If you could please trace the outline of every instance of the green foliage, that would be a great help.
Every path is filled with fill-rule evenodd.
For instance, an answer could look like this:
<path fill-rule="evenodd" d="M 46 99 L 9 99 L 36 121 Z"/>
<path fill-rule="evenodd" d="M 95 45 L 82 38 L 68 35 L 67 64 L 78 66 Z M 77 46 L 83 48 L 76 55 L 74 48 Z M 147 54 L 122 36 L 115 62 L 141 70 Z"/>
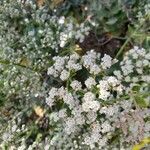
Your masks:
<path fill-rule="evenodd" d="M 109 0 L 103 1 L 95 0 L 90 2 L 89 8 L 94 19 L 94 21 L 98 23 L 98 29 L 102 32 L 111 32 L 114 34 L 120 35 L 121 34 L 125 34 L 126 31 L 124 31 L 128 24 L 133 22 L 132 21 L 136 18 L 137 9 L 138 7 L 141 3 L 140 1 L 132 0 L 134 1 L 121 0 L 123 1 L 117 0 Z M 143 2 L 144 4 L 144 1 Z"/>
<path fill-rule="evenodd" d="M 57 13 L 56 11 L 57 15 L 66 15 L 64 16 L 73 15 L 74 17 L 78 17 L 76 18 L 81 19 L 80 17 L 82 17 L 82 12 L 83 14 L 82 10 L 82 7 L 84 7 L 84 5 L 89 1 L 85 0 L 60 0 L 61 1 L 59 2 L 59 0 L 58 0 L 54 0 L 54 2 L 50 0 L 47 1 L 49 1 L 49 5 L 51 9 L 56 9 L 57 11 Z M 53 3 L 55 2 L 55 1 L 57 2 L 57 1 L 60 3 Z"/>

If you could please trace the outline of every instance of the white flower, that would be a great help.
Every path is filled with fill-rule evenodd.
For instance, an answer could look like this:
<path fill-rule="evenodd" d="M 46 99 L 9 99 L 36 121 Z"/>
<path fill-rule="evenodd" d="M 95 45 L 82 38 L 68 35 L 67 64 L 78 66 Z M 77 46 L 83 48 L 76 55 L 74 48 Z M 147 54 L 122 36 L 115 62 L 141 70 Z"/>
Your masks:
<path fill-rule="evenodd" d="M 138 58 L 138 54 L 137 53 L 133 53 L 132 55 L 133 59 L 137 59 Z"/>
<path fill-rule="evenodd" d="M 76 126 L 75 119 L 73 118 L 67 118 L 66 125 L 65 123 L 65 128 L 64 129 L 67 134 L 70 134 L 76 131 L 76 127 L 75 124 Z"/>
<path fill-rule="evenodd" d="M 91 77 L 89 77 L 85 82 L 86 87 L 89 89 L 93 88 L 91 87 L 95 85 L 96 85 L 95 79 Z"/>
<path fill-rule="evenodd" d="M 77 63 L 73 60 L 69 60 L 66 66 L 66 68 L 70 69 L 68 70 L 73 70 L 77 71 L 82 69 L 82 66 L 78 63 Z"/>
<path fill-rule="evenodd" d="M 107 142 L 107 138 L 105 137 L 104 136 L 101 140 L 100 138 L 98 144 L 100 149 L 103 149 L 101 148 L 108 144 Z"/>
<path fill-rule="evenodd" d="M 144 66 L 148 66 L 150 63 L 149 61 L 145 59 L 144 61 L 143 59 L 143 64 Z"/>
<path fill-rule="evenodd" d="M 92 129 L 92 133 L 95 134 L 99 133 L 101 130 L 101 125 L 97 120 L 96 122 L 92 123 L 91 127 Z"/>
<path fill-rule="evenodd" d="M 138 67 L 142 67 L 143 64 L 141 60 L 138 60 L 136 63 L 137 68 Z"/>
<path fill-rule="evenodd" d="M 28 33 L 29 36 L 34 36 L 35 32 L 34 30 L 30 31 Z"/>
<path fill-rule="evenodd" d="M 38 29 L 38 33 L 41 34 L 44 32 L 44 31 L 40 29 L 39 31 Z"/>
<path fill-rule="evenodd" d="M 99 80 L 99 84 L 98 87 L 102 90 L 108 90 L 109 86 L 107 81 L 103 80 L 101 80 L 100 82 Z"/>
<path fill-rule="evenodd" d="M 101 59 L 102 61 L 101 65 L 103 69 L 106 69 L 111 67 L 112 63 L 112 59 L 109 55 L 105 54 L 103 58 Z"/>
<path fill-rule="evenodd" d="M 143 56 L 144 58 L 146 51 L 145 53 L 145 49 L 141 48 L 142 49 L 138 48 L 137 48 L 136 52 L 139 56 Z"/>
<path fill-rule="evenodd" d="M 99 110 L 100 108 L 100 103 L 97 101 L 87 101 L 83 103 L 82 106 L 83 111 L 87 112 L 90 111 L 94 111 L 95 112 Z"/>
<path fill-rule="evenodd" d="M 125 88 L 123 85 L 118 85 L 120 86 L 115 87 L 115 91 L 116 90 L 118 95 L 120 95 L 124 92 L 122 91 L 126 89 Z"/>
<path fill-rule="evenodd" d="M 55 62 L 53 66 L 54 66 L 55 70 L 59 71 L 59 72 L 63 70 L 64 68 L 66 58 L 64 57 L 55 56 L 54 58 L 53 56 L 53 59 Z"/>
<path fill-rule="evenodd" d="M 123 86 L 120 84 L 119 80 L 116 80 L 118 79 L 112 76 L 108 77 L 106 77 L 105 80 L 103 80 L 99 81 L 99 85 L 96 86 L 100 89 L 99 92 L 99 98 L 105 100 L 109 99 L 108 98 L 109 96 L 110 98 L 111 94 L 109 90 L 117 91 L 121 94 L 123 90 Z"/>
<path fill-rule="evenodd" d="M 60 99 L 64 97 L 66 93 L 66 91 L 63 86 L 59 88 L 58 91 L 58 95 L 60 98 Z"/>
<path fill-rule="evenodd" d="M 97 117 L 97 116 L 96 112 L 92 111 L 88 111 L 90 112 L 87 112 L 86 116 L 88 120 L 86 120 L 87 123 L 91 123 L 95 121 Z"/>
<path fill-rule="evenodd" d="M 58 115 L 60 118 L 64 118 L 67 117 L 66 110 L 67 109 L 61 109 L 58 114 Z"/>
<path fill-rule="evenodd" d="M 15 132 L 17 129 L 17 125 L 13 125 L 12 128 L 12 132 Z"/>
<path fill-rule="evenodd" d="M 54 120 L 54 122 L 57 122 L 59 120 L 58 113 L 56 112 L 52 112 L 50 115 L 50 119 Z"/>
<path fill-rule="evenodd" d="M 109 122 L 108 124 L 108 121 L 105 121 L 101 126 L 102 129 L 101 130 L 102 133 L 105 133 L 110 131 L 111 130 L 111 126 Z"/>
<path fill-rule="evenodd" d="M 53 99 L 49 97 L 47 97 L 45 103 L 46 101 L 46 104 L 50 107 L 52 107 L 54 103 L 54 99 Z"/>
<path fill-rule="evenodd" d="M 70 73 L 66 70 L 64 70 L 61 72 L 60 79 L 64 81 L 68 79 L 70 75 Z"/>
<path fill-rule="evenodd" d="M 85 124 L 85 119 L 83 115 L 77 115 L 79 116 L 75 117 L 76 123 L 77 125 L 81 125 Z"/>
<path fill-rule="evenodd" d="M 2 135 L 2 139 L 5 141 L 9 141 L 7 140 L 11 139 L 11 134 L 7 132 L 6 132 Z"/>
<path fill-rule="evenodd" d="M 126 64 L 123 66 L 121 66 L 122 71 L 125 76 L 133 72 L 134 66 L 132 65 L 126 65 Z"/>
<path fill-rule="evenodd" d="M 70 55 L 70 60 L 72 60 L 76 62 L 80 57 L 77 53 L 73 53 L 75 54 Z"/>
<path fill-rule="evenodd" d="M 95 144 L 96 143 L 97 143 L 101 136 L 99 133 L 93 132 L 91 134 L 91 138 Z"/>
<path fill-rule="evenodd" d="M 69 61 L 67 63 L 66 68 L 70 69 L 68 70 L 73 70 L 77 71 L 81 69 L 82 69 L 81 63 L 80 65 L 78 62 L 79 58 L 80 58 L 78 54 L 76 52 L 74 55 L 73 53 L 70 57 Z"/>
<path fill-rule="evenodd" d="M 134 82 L 138 82 L 139 81 L 138 77 L 133 77 L 132 80 Z"/>
<path fill-rule="evenodd" d="M 67 41 L 61 40 L 60 43 L 60 47 L 63 48 L 65 46 L 66 42 Z"/>
<path fill-rule="evenodd" d="M 143 74 L 143 69 L 141 68 L 137 68 L 136 70 L 139 74 Z"/>
<path fill-rule="evenodd" d="M 82 56 L 83 66 L 85 66 L 87 68 L 92 67 L 95 63 L 97 56 L 96 52 L 95 52 L 92 50 L 88 52 L 87 53 L 86 55 Z"/>
<path fill-rule="evenodd" d="M 126 66 L 127 65 L 131 65 L 132 64 L 132 60 L 128 59 L 125 61 Z"/>
<path fill-rule="evenodd" d="M 69 85 L 76 91 L 81 90 L 82 89 L 82 85 L 81 82 L 80 82 L 76 80 L 72 81 L 73 82 Z"/>
<path fill-rule="evenodd" d="M 130 82 L 131 79 L 130 76 L 126 76 L 125 79 L 126 82 Z"/>
<path fill-rule="evenodd" d="M 145 59 L 150 60 L 150 52 L 145 55 Z"/>
<path fill-rule="evenodd" d="M 59 24 L 64 24 L 65 21 L 65 17 L 63 16 L 61 17 L 60 18 L 58 21 Z"/>
<path fill-rule="evenodd" d="M 114 114 L 117 109 L 118 108 L 114 107 L 110 106 L 111 107 L 103 107 L 100 109 L 100 113 L 103 113 L 110 117 L 114 115 Z"/>
<path fill-rule="evenodd" d="M 44 144 L 44 150 L 49 150 L 50 148 L 50 144 L 46 144 L 45 146 Z"/>
<path fill-rule="evenodd" d="M 119 80 L 122 79 L 122 75 L 120 70 L 117 70 L 113 72 L 114 74 Z"/>
<path fill-rule="evenodd" d="M 24 144 L 20 146 L 19 145 L 18 150 L 25 150 L 26 148 L 25 144 Z"/>
<path fill-rule="evenodd" d="M 88 92 L 84 94 L 83 100 L 86 101 L 91 101 L 95 100 L 95 96 L 92 92 Z"/>
<path fill-rule="evenodd" d="M 100 73 L 101 71 L 100 67 L 98 65 L 94 64 L 95 65 L 90 66 L 90 73 L 96 75 Z"/>
<path fill-rule="evenodd" d="M 110 95 L 110 92 L 109 92 L 105 90 L 101 89 L 99 93 L 99 97 L 100 99 L 107 100 Z"/>
<path fill-rule="evenodd" d="M 70 93 L 66 93 L 64 97 L 63 98 L 64 102 L 69 105 L 69 106 L 71 110 L 74 106 L 75 104 L 75 101 L 73 95 Z"/>
<path fill-rule="evenodd" d="M 87 135 L 84 139 L 84 144 L 89 145 L 92 143 L 91 140 L 92 139 L 88 136 Z"/>
<path fill-rule="evenodd" d="M 49 92 L 49 97 L 51 98 L 55 98 L 53 97 L 57 96 L 58 92 L 58 89 L 53 87 L 52 87 L 50 91 Z"/>
<path fill-rule="evenodd" d="M 113 86 L 113 87 L 118 85 L 119 83 L 119 82 L 115 77 L 111 76 L 107 78 L 107 83 L 108 81 L 109 85 Z"/>
<path fill-rule="evenodd" d="M 54 66 L 50 67 L 49 66 L 47 73 L 49 75 L 53 75 L 54 77 L 58 77 L 58 72 L 52 67 Z"/>
<path fill-rule="evenodd" d="M 144 75 L 146 76 L 142 76 L 141 79 L 146 82 L 149 83 L 150 83 L 150 76 L 148 75 Z"/>
<path fill-rule="evenodd" d="M 66 41 L 68 38 L 68 34 L 67 34 L 63 32 L 61 32 L 60 36 L 60 40 L 62 40 Z"/>

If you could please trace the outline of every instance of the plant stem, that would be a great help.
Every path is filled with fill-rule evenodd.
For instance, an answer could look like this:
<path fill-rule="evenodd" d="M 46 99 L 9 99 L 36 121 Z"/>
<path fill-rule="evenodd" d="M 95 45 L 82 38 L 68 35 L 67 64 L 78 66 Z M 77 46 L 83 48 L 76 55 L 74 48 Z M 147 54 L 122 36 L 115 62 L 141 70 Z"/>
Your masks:
<path fill-rule="evenodd" d="M 118 58 L 124 49 L 125 47 L 131 39 L 131 37 L 128 37 L 127 39 L 118 52 L 116 56 L 116 58 Z"/>
<path fill-rule="evenodd" d="M 145 21 L 144 21 L 140 24 L 139 25 L 134 31 L 132 34 L 133 35 L 130 35 L 120 49 L 117 54 L 115 58 L 118 58 L 123 51 L 125 47 L 128 43 L 128 41 L 129 43 L 131 39 L 135 34 L 143 25 L 148 17 L 147 15 L 145 18 Z"/>

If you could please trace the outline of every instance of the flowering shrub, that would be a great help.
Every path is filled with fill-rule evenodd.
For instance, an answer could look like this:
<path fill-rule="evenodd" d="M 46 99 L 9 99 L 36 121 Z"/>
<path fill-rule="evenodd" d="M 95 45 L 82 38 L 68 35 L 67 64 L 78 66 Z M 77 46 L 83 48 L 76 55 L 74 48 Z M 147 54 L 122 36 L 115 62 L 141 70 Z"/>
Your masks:
<path fill-rule="evenodd" d="M 99 150 L 103 149 L 108 150 L 127 150 L 138 147 L 143 148 L 149 143 L 150 131 L 150 93 L 150 61 L 149 38 L 147 34 L 149 31 L 148 21 L 150 16 L 150 9 L 149 4 L 134 1 L 131 4 L 134 10 L 126 9 L 128 1 L 118 2 L 114 0 L 109 5 L 109 1 L 103 2 L 93 1 L 92 3 L 84 0 L 67 1 L 21 0 L 1 0 L 0 3 L 0 99 L 0 149 L 5 150 L 47 150 L 90 149 Z M 118 42 L 113 42 L 113 38 L 120 40 L 119 49 L 113 56 L 106 55 L 105 48 L 106 43 L 109 48 Z M 127 31 L 122 33 L 125 37 L 118 37 L 113 35 L 115 30 L 120 36 L 121 25 L 130 20 Z M 77 10 L 81 10 L 81 15 L 74 15 Z M 86 49 L 86 45 L 90 45 L 89 47 L 96 47 L 96 49 Z M 138 16 L 129 17 L 139 10 Z M 80 46 L 81 42 L 85 46 L 85 51 Z M 97 12 L 105 12 L 103 16 Z M 121 6 L 115 11 L 115 6 Z M 99 7 L 96 6 L 97 2 L 101 4 Z M 93 45 L 85 39 L 91 40 Z M 138 9 L 134 6 L 137 2 Z M 112 9 L 112 14 L 107 13 Z M 105 52 L 100 53 L 99 49 Z M 103 34 L 107 31 L 111 32 Z M 96 40 L 96 44 L 92 41 Z M 94 35 L 94 39 L 91 35 Z M 78 5 L 79 7 L 75 10 Z"/>
<path fill-rule="evenodd" d="M 76 149 L 83 149 L 87 147 L 100 149 L 104 148 L 105 149 L 113 148 L 120 144 L 121 147 L 128 148 L 135 142 L 142 140 L 148 133 L 148 120 L 149 109 L 140 107 L 149 106 L 149 89 L 150 79 L 148 75 L 149 73 L 149 52 L 142 48 L 135 47 L 128 52 L 127 52 L 123 60 L 119 64 L 118 70 L 114 70 L 112 76 L 109 71 L 117 61 L 106 54 L 100 59 L 100 55 L 93 51 L 91 51 L 81 57 L 76 54 L 71 55 L 68 57 L 55 57 L 53 66 L 48 69 L 48 74 L 58 77 L 63 81 L 67 80 L 66 85 L 59 88 L 53 87 L 49 92 L 46 102 L 47 104 L 53 111 L 50 116 L 50 118 L 54 124 L 55 128 L 57 128 L 58 133 L 54 135 L 51 142 L 51 146 L 53 146 L 57 149 L 73 147 Z M 76 73 L 84 68 L 88 73 L 88 78 L 82 83 L 76 79 Z M 121 135 L 119 139 L 116 139 L 116 132 Z M 60 105 L 58 110 L 57 107 L 58 103 Z M 114 140 L 116 140 L 114 144 Z"/>
<path fill-rule="evenodd" d="M 10 95 L 8 97 L 13 94 L 18 95 L 19 93 L 19 97 L 28 97 L 28 99 L 38 93 L 42 92 L 41 86 L 43 86 L 41 80 L 44 80 L 43 75 L 45 71 L 50 64 L 50 60 L 60 49 L 60 54 L 64 48 L 68 50 L 71 44 L 72 46 L 72 41 L 76 40 L 83 41 L 85 35 L 88 35 L 89 27 L 85 27 L 85 23 L 78 24 L 74 22 L 71 18 L 59 17 L 51 13 L 47 6 L 39 8 L 34 1 L 26 1 L 24 4 L 21 0 L 15 1 L 16 0 L 5 1 L 5 0 L 1 2 L 0 17 L 1 22 L 0 31 L 0 43 L 1 47 L 0 52 L 0 61 L 1 65 L 0 69 L 1 73 L 0 77 L 3 82 L 3 88 L 7 91 L 2 94 Z"/>

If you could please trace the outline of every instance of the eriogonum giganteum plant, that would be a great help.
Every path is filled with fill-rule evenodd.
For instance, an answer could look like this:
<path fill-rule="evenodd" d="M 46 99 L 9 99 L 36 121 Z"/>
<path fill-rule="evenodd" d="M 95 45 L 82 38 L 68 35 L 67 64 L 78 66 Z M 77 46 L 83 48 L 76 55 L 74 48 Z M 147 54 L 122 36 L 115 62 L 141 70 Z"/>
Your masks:
<path fill-rule="evenodd" d="M 51 112 L 50 117 L 53 123 L 54 127 L 57 131 L 52 138 L 51 142 L 51 146 L 57 148 L 62 148 L 73 147 L 77 149 L 82 149 L 90 147 L 92 149 L 108 149 L 114 147 L 120 143 L 121 147 L 128 148 L 135 143 L 141 140 L 146 136 L 149 136 L 148 132 L 149 132 L 148 124 L 149 124 L 148 118 L 150 111 L 147 107 L 149 104 L 150 76 L 149 78 L 150 58 L 150 53 L 147 49 L 135 47 L 127 52 L 121 62 L 119 62 L 106 54 L 102 57 L 92 49 L 84 55 L 82 57 L 75 53 L 71 55 L 62 57 L 58 56 L 53 58 L 54 63 L 48 70 L 48 74 L 60 79 L 64 82 L 64 86 L 58 87 L 52 87 L 48 94 L 46 102 L 49 107 Z M 76 75 L 81 71 L 85 69 L 87 74 L 81 74 L 87 77 L 84 81 L 81 82 Z M 117 143 L 113 143 L 115 139 Z M 111 70 L 113 66 L 113 72 Z"/>

